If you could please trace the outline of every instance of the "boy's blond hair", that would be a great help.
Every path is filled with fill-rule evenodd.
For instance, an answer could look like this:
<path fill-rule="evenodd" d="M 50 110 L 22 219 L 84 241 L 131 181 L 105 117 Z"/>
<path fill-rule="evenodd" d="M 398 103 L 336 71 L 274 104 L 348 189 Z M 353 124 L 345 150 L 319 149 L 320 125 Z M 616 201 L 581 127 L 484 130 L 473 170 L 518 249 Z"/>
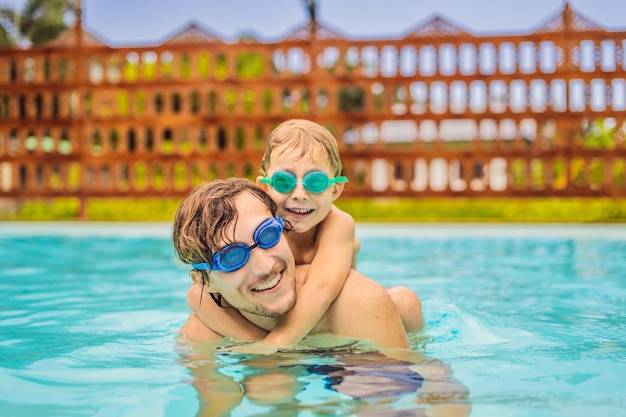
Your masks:
<path fill-rule="evenodd" d="M 333 170 L 333 175 L 337 176 L 341 175 L 342 166 L 339 154 L 337 141 L 333 135 L 325 128 L 319 124 L 309 120 L 301 119 L 292 119 L 279 124 L 269 135 L 260 169 L 260 175 L 266 176 L 271 157 L 274 152 L 281 154 L 287 152 L 295 152 L 299 158 L 311 157 L 317 161 L 319 157 L 326 157 L 330 163 Z"/>

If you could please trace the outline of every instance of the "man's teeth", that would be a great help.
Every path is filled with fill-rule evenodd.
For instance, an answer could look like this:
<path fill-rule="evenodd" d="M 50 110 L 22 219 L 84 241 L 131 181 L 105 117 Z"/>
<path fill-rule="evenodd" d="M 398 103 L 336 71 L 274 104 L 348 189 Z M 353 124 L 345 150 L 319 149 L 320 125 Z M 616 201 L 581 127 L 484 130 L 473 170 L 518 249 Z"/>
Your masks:
<path fill-rule="evenodd" d="M 307 209 L 293 208 L 289 208 L 291 209 L 287 209 L 287 211 L 297 214 L 307 214 L 313 211 L 313 209 Z"/>
<path fill-rule="evenodd" d="M 259 285 L 254 288 L 253 287 L 253 291 L 262 291 L 270 289 L 274 287 L 279 283 L 281 275 L 276 273 L 275 277 L 270 280 L 266 281 Z"/>

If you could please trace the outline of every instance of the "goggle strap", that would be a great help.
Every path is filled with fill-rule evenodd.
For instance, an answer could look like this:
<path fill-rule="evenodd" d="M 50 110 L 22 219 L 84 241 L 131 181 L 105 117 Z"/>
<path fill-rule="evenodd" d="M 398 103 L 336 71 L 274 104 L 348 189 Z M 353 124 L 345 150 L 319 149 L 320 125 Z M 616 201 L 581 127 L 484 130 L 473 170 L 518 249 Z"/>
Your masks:
<path fill-rule="evenodd" d="M 329 185 L 331 185 L 337 183 L 347 183 L 348 181 L 347 177 L 345 176 L 341 176 L 337 177 L 331 178 L 329 180 Z"/>

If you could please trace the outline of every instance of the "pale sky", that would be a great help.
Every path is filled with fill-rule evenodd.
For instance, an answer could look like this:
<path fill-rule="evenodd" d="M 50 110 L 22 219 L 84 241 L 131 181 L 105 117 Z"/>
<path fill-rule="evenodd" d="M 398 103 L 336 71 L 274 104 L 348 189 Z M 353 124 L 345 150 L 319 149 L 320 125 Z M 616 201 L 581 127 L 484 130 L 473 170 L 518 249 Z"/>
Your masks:
<path fill-rule="evenodd" d="M 260 40 L 279 40 L 308 21 L 308 14 L 302 0 L 82 0 L 84 12 L 83 21 L 86 28 L 106 42 L 112 45 L 154 45 L 162 42 L 189 24 L 195 22 L 225 41 L 234 41 L 243 32 L 253 32 Z M 563 8 L 565 0 L 332 0 L 317 0 L 317 16 L 321 23 L 349 38 L 358 39 L 368 39 L 380 37 L 402 37 L 435 15 L 444 17 L 473 34 L 516 33 L 529 33 Z M 570 4 L 577 11 L 596 23 L 609 29 L 626 30 L 626 0 L 571 0 Z M 0 0 L 0 4 L 18 5 L 25 0 Z"/>

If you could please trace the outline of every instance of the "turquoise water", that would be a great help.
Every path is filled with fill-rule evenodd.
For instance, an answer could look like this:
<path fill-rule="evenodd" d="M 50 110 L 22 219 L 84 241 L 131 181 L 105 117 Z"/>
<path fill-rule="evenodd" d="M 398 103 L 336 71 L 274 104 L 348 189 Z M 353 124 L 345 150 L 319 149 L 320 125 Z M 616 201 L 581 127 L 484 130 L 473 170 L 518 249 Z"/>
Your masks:
<path fill-rule="evenodd" d="M 421 295 L 428 327 L 422 334 L 411 335 L 412 356 L 403 362 L 384 358 L 361 345 L 348 345 L 336 351 L 315 350 L 282 353 L 268 357 L 193 349 L 176 341 L 176 332 L 186 317 L 185 292 L 190 281 L 185 268 L 175 260 L 169 239 L 168 224 L 29 223 L 0 223 L 0 416 L 156 416 L 235 415 L 430 415 L 438 411 L 449 411 L 449 415 L 467 415 L 467 402 L 473 416 L 626 416 L 626 225 L 509 225 L 357 225 L 362 244 L 358 269 L 386 285 L 406 285 Z"/>

